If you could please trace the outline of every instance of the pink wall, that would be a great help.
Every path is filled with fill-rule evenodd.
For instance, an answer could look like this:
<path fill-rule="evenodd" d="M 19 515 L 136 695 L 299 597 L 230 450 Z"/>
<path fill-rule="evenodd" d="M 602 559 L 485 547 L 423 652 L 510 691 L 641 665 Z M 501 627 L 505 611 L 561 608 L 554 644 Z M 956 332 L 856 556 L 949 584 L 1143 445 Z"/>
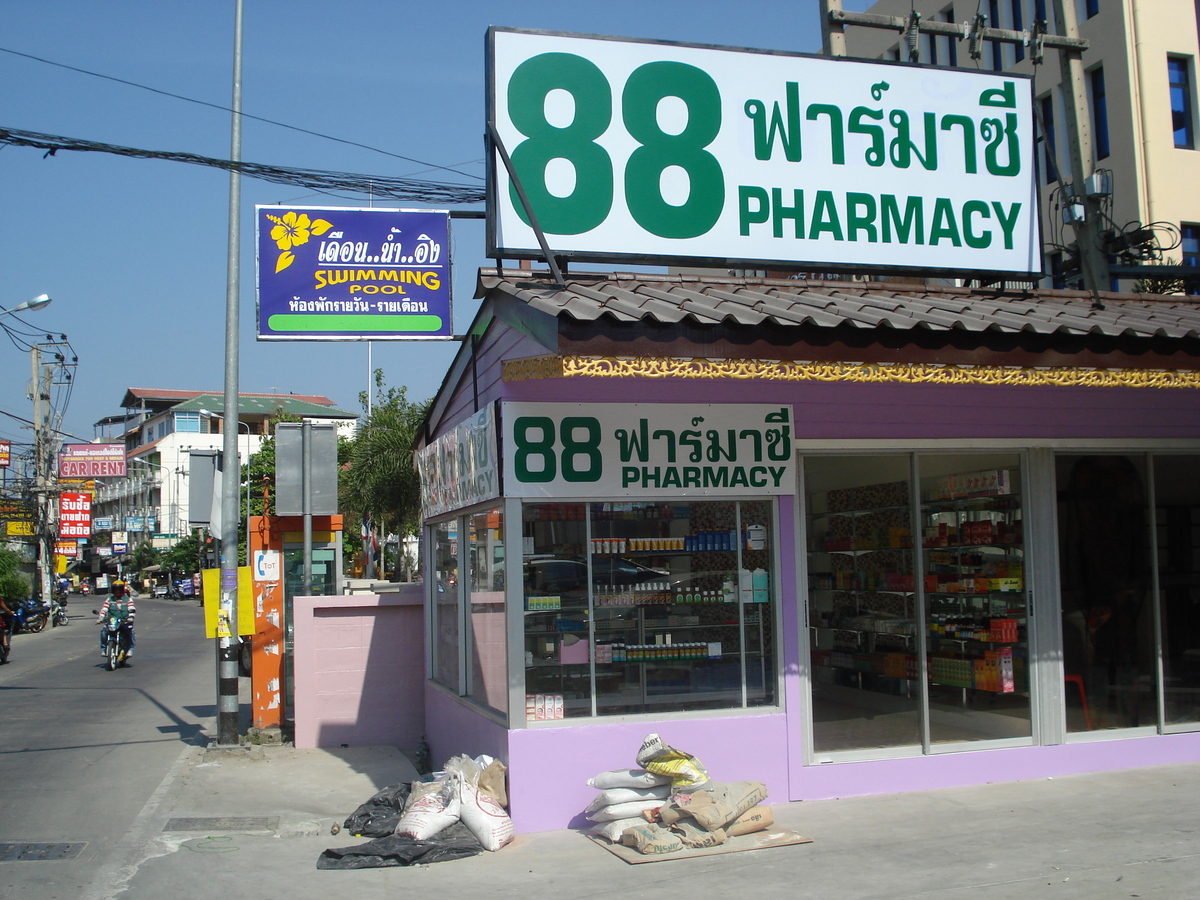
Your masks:
<path fill-rule="evenodd" d="M 398 593 L 293 598 L 295 681 L 295 745 L 300 748 L 352 745 L 385 745 L 415 749 L 424 731 L 424 653 L 422 584 L 404 585 Z"/>

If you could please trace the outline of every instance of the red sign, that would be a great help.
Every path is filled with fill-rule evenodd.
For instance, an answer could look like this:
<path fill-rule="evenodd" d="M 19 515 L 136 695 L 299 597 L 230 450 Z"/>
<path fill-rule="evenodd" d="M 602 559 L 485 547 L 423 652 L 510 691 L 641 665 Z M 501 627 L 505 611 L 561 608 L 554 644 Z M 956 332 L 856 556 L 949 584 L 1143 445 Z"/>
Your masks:
<path fill-rule="evenodd" d="M 59 538 L 89 538 L 91 531 L 91 496 L 84 493 L 64 493 L 60 495 L 59 508 Z"/>
<path fill-rule="evenodd" d="M 123 444 L 65 444 L 59 456 L 59 478 L 125 477 L 126 473 L 126 463 L 125 448 Z"/>
<path fill-rule="evenodd" d="M 11 457 L 11 442 L 7 440 L 2 440 L 0 443 L 0 467 L 7 467 L 10 465 Z"/>
<path fill-rule="evenodd" d="M 56 541 L 54 552 L 58 555 L 66 557 L 76 557 L 78 554 L 78 543 L 74 540 Z"/>

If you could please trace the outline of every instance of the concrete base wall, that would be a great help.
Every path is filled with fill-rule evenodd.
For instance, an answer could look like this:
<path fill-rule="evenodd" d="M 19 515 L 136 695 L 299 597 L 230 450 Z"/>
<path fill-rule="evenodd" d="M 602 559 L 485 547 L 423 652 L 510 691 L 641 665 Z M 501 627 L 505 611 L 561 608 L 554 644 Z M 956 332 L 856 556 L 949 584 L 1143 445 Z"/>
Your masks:
<path fill-rule="evenodd" d="M 386 745 L 415 750 L 424 732 L 425 713 L 422 584 L 403 585 L 397 593 L 293 598 L 295 681 L 295 743 L 298 748 Z"/>

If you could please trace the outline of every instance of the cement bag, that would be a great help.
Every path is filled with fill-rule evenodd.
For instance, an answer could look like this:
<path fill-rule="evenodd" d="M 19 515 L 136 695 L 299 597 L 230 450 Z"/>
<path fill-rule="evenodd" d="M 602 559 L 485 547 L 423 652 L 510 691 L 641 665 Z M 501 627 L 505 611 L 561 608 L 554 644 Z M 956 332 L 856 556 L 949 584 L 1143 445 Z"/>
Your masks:
<path fill-rule="evenodd" d="M 599 823 L 589 829 L 589 833 L 594 835 L 603 836 L 612 843 L 620 843 L 623 832 L 629 828 L 647 824 L 645 819 L 640 817 L 632 817 Z"/>
<path fill-rule="evenodd" d="M 414 783 L 403 813 L 395 829 L 395 835 L 411 837 L 418 840 L 428 840 L 460 819 L 460 802 L 453 785 L 447 780 L 430 783 Z"/>
<path fill-rule="evenodd" d="M 507 807 L 508 801 L 505 783 L 506 766 L 498 760 L 487 757 L 477 757 L 475 762 L 479 762 L 482 768 L 478 784 L 479 789 L 492 797 L 502 807 Z"/>
<path fill-rule="evenodd" d="M 495 852 L 514 839 L 515 831 L 512 821 L 502 806 L 490 795 L 479 788 L 479 780 L 482 770 L 479 763 L 464 756 L 452 758 L 446 765 L 447 779 L 454 784 L 457 791 L 461 820 L 486 850 Z"/>
<path fill-rule="evenodd" d="M 709 781 L 708 772 L 698 759 L 667 744 L 656 734 L 650 734 L 644 740 L 636 756 L 636 763 L 654 774 L 670 777 L 673 790 L 695 787 Z"/>
<path fill-rule="evenodd" d="M 691 848 L 701 848 L 715 846 L 724 843 L 727 838 L 727 834 L 724 830 L 719 828 L 712 831 L 707 830 L 690 818 L 683 818 L 671 826 L 669 830 L 680 837 L 684 845 Z"/>
<path fill-rule="evenodd" d="M 623 831 L 621 840 L 624 845 L 636 848 L 641 854 L 660 854 L 674 852 L 683 848 L 682 839 L 677 835 L 658 825 L 650 823 L 644 823 Z"/>
<path fill-rule="evenodd" d="M 611 805 L 632 801 L 653 799 L 666 800 L 670 794 L 670 786 L 665 784 L 649 788 L 614 788 L 599 792 L 590 804 L 586 807 L 586 812 L 592 812 Z"/>
<path fill-rule="evenodd" d="M 603 772 L 588 780 L 587 785 L 600 790 L 619 788 L 644 788 L 671 784 L 670 776 L 658 775 L 638 767 L 638 769 L 620 769 Z"/>
<path fill-rule="evenodd" d="M 656 810 L 666 802 L 662 799 L 650 799 L 648 800 L 637 800 L 614 804 L 586 814 L 587 819 L 597 822 L 611 821 L 635 816 L 640 817 L 644 811 Z"/>
<path fill-rule="evenodd" d="M 774 823 L 773 811 L 768 806 L 755 806 L 745 812 L 724 828 L 725 832 L 730 837 L 758 832 L 770 828 Z"/>
<path fill-rule="evenodd" d="M 765 799 L 767 795 L 766 786 L 759 782 L 744 781 L 724 783 L 713 783 L 704 789 L 688 793 L 677 793 L 673 799 L 674 805 L 682 812 L 710 831 L 722 828 Z"/>

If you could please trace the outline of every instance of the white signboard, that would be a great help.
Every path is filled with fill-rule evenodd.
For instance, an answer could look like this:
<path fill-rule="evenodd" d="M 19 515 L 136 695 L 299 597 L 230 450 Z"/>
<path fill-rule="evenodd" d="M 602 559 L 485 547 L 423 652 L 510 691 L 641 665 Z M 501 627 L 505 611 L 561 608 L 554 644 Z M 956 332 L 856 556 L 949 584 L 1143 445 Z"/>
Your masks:
<path fill-rule="evenodd" d="M 792 494 L 796 491 L 791 407 L 775 405 L 622 404 L 580 404 L 507 402 L 502 405 L 505 493 L 508 497 L 620 497 L 652 494 L 680 496 L 731 496 Z"/>
<path fill-rule="evenodd" d="M 273 582 L 281 580 L 281 563 L 279 551 L 265 550 L 267 551 L 254 551 L 253 556 L 253 580 L 257 582 Z"/>
<path fill-rule="evenodd" d="M 458 424 L 453 431 L 443 434 L 415 454 L 416 466 L 420 477 L 423 513 L 428 517 L 498 497 L 500 489 L 496 466 L 497 446 L 493 406 L 489 404 L 470 418 Z"/>
<path fill-rule="evenodd" d="M 1029 273 L 1041 271 L 1041 245 L 1035 177 L 1031 82 L 1021 76 L 728 49 L 495 29 L 489 31 L 489 113 L 552 251 L 592 260 L 646 259 L 844 269 L 894 269 Z M 539 243 L 498 151 L 489 161 L 489 256 L 539 256 Z"/>

